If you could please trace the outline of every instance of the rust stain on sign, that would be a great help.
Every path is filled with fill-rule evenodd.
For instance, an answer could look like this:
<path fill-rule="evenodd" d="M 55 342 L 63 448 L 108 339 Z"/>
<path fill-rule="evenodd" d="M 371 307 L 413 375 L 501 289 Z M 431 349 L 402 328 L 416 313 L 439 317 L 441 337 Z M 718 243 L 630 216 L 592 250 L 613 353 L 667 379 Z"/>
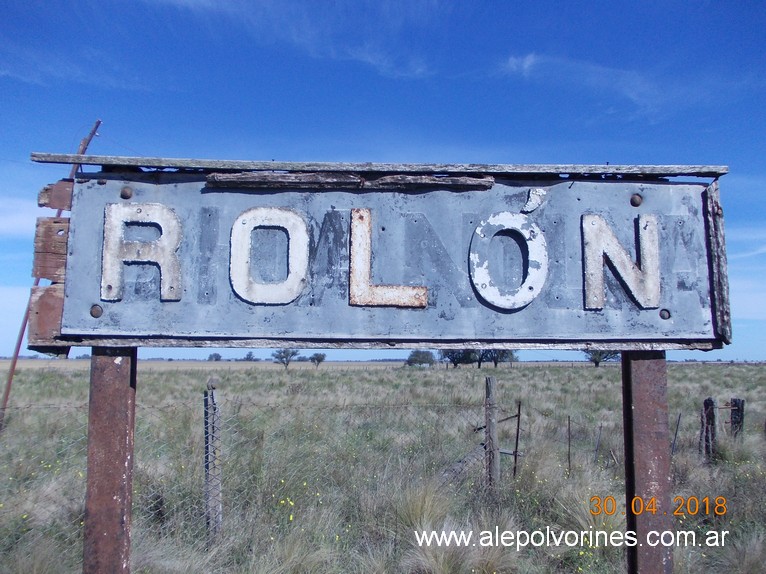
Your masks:
<path fill-rule="evenodd" d="M 371 275 L 372 257 L 372 215 L 370 209 L 362 208 L 351 209 L 349 292 L 349 303 L 354 306 L 367 306 L 382 307 L 387 306 L 409 308 L 427 308 L 428 289 L 426 287 L 398 285 L 377 285 L 372 283 Z"/>

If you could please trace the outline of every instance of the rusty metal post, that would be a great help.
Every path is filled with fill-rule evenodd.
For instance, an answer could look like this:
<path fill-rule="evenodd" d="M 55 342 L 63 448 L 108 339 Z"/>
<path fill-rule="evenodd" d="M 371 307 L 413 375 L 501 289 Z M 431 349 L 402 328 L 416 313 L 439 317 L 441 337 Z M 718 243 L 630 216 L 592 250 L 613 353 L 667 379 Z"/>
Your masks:
<path fill-rule="evenodd" d="M 87 479 L 84 526 L 83 574 L 130 573 L 130 539 L 134 437 L 137 348 L 106 348 L 94 347 L 92 350 L 88 431 Z"/>
<path fill-rule="evenodd" d="M 623 412 L 624 429 L 627 529 L 636 532 L 638 546 L 627 547 L 628 569 L 629 574 L 671 574 L 673 570 L 673 548 L 658 545 L 654 547 L 647 543 L 647 534 L 651 531 L 661 532 L 672 529 L 670 457 L 670 441 L 667 398 L 667 367 L 665 351 L 633 351 L 622 353 Z M 640 497 L 646 506 L 652 497 L 656 502 L 657 513 L 644 512 L 635 516 L 631 511 L 635 497 Z"/>

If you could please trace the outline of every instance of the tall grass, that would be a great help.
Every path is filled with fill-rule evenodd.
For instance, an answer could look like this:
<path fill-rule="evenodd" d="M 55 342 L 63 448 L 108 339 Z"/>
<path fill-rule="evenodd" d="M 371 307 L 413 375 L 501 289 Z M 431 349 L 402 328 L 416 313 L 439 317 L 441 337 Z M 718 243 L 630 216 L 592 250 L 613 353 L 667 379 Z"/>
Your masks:
<path fill-rule="evenodd" d="M 272 369 L 265 365 L 212 370 L 178 362 L 173 369 L 139 365 L 133 520 L 133 571 L 143 573 L 210 572 L 273 573 L 447 573 L 624 572 L 624 552 L 610 547 L 508 548 L 502 546 L 428 547 L 416 545 L 414 530 L 533 530 L 548 527 L 563 530 L 625 530 L 623 515 L 591 515 L 589 502 L 592 495 L 624 501 L 620 370 L 614 366 L 429 369 L 379 367 L 344 369 L 325 363 L 317 369 Z M 766 441 L 763 435 L 765 366 L 674 364 L 669 365 L 669 415 L 672 432 L 679 412 L 682 418 L 672 469 L 674 497 L 727 497 L 727 512 L 723 517 L 699 514 L 676 519 L 675 528 L 731 531 L 723 548 L 676 548 L 675 559 L 677 572 L 752 572 L 763 564 L 766 517 Z M 88 369 L 22 369 L 17 378 L 6 430 L 0 438 L 0 572 L 78 572 L 80 565 L 85 470 Z M 481 458 L 457 474 L 444 474 L 484 439 L 474 428 L 483 424 L 483 378 L 497 376 L 501 418 L 516 413 L 516 401 L 522 402 L 519 470 L 513 479 L 510 456 L 501 458 L 502 480 L 493 491 L 484 488 Z M 208 547 L 204 521 L 202 391 L 211 373 L 222 379 L 218 396 L 223 426 L 224 535 Z M 733 396 L 747 399 L 745 434 L 736 440 L 721 430 L 718 456 L 708 464 L 697 454 L 698 408 L 708 394 L 722 403 Z M 512 450 L 516 421 L 499 424 L 501 446 Z M 572 447 L 572 467 L 568 469 L 567 450 Z M 595 448 L 598 428 L 602 427 L 598 453 Z"/>

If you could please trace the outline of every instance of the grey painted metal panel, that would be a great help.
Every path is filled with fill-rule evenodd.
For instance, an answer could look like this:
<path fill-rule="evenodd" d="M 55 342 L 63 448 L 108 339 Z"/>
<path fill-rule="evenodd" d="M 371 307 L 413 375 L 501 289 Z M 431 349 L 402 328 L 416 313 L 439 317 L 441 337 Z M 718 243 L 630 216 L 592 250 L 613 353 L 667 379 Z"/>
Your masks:
<path fill-rule="evenodd" d="M 206 187 L 204 175 L 137 176 L 133 179 L 89 179 L 75 184 L 70 228 L 62 337 L 106 339 L 184 339 L 186 344 L 206 345 L 219 340 L 246 339 L 365 346 L 369 344 L 435 342 L 446 344 L 486 341 L 520 347 L 621 344 L 621 348 L 672 348 L 697 343 L 702 347 L 722 344 L 713 306 L 728 305 L 728 301 L 713 301 L 708 232 L 704 183 L 656 183 L 617 181 L 522 181 L 497 178 L 492 190 L 325 191 L 288 190 L 270 191 Z M 112 301 L 102 293 L 105 212 L 114 204 L 139 207 L 148 204 L 167 206 L 180 224 L 181 238 L 174 256 L 180 264 L 180 299 L 161 298 L 161 266 L 134 256 L 122 264 L 122 299 Z M 659 268 L 659 305 L 640 302 L 612 263 L 603 264 L 603 308 L 590 308 L 585 301 L 583 215 L 596 215 L 610 228 L 623 250 L 640 270 L 639 222 L 656 220 Z M 426 304 L 372 306 L 350 296 L 352 213 L 366 214 L 369 209 L 370 284 L 426 294 Z M 280 221 L 304 220 L 308 240 L 305 246 L 278 223 L 253 226 L 249 254 L 243 254 L 241 243 L 234 247 L 238 270 L 232 270 L 232 226 L 247 224 L 246 211 L 258 217 L 281 210 Z M 236 276 L 245 260 L 250 282 L 274 291 L 290 277 L 292 294 L 282 303 L 252 303 L 235 285 L 249 279 Z M 123 241 L 148 244 L 162 235 L 161 226 L 142 222 L 125 224 Z M 297 288 L 288 261 L 300 261 L 303 248 L 307 253 L 305 281 Z M 482 291 L 482 277 L 490 277 L 495 298 Z M 503 228 L 521 220 L 525 230 Z M 519 292 L 527 288 L 538 290 L 531 297 Z M 90 311 L 95 304 L 103 310 L 94 317 Z"/>

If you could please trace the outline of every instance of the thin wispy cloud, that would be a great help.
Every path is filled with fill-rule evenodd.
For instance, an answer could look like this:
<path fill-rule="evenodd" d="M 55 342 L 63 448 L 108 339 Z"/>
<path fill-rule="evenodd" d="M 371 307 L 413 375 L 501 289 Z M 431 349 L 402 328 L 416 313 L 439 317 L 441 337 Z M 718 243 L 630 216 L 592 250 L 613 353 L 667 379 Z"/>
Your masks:
<path fill-rule="evenodd" d="M 766 254 L 766 244 L 759 247 L 743 252 L 737 252 L 729 254 L 728 257 L 729 260 L 736 260 L 747 259 L 755 257 Z"/>
<path fill-rule="evenodd" d="M 612 96 L 629 102 L 642 114 L 654 114 L 668 97 L 668 89 L 646 74 L 638 71 L 605 66 L 592 62 L 576 59 L 543 55 L 532 52 L 521 56 L 514 55 L 507 58 L 501 66 L 501 73 L 511 76 L 520 76 L 526 80 L 579 88 L 600 96 Z"/>
<path fill-rule="evenodd" d="M 35 230 L 35 224 L 37 217 L 44 216 L 49 216 L 53 213 L 46 213 L 38 207 L 34 201 L 25 199 L 9 198 L 7 197 L 3 199 L 4 208 L 0 213 L 0 238 L 14 238 L 33 237 Z"/>
<path fill-rule="evenodd" d="M 138 91 L 146 89 L 138 75 L 130 76 L 109 56 L 91 48 L 84 47 L 68 53 L 62 53 L 55 50 L 48 50 L 44 45 L 36 46 L 19 46 L 4 41 L 0 46 L 0 76 L 33 85 L 48 86 L 63 82 L 70 82 L 102 88 Z"/>
<path fill-rule="evenodd" d="M 438 0 L 412 0 L 406 3 L 378 0 L 349 0 L 334 2 L 331 10 L 323 3 L 304 0 L 266 0 L 218 2 L 210 0 L 144 0 L 149 3 L 171 5 L 203 17 L 219 16 L 245 28 L 254 38 L 263 42 L 284 42 L 302 50 L 312 57 L 359 62 L 371 66 L 380 74 L 389 77 L 423 77 L 433 73 L 423 56 L 410 48 L 406 37 L 419 27 L 434 27 L 445 10 Z"/>
<path fill-rule="evenodd" d="M 539 58 L 535 53 L 531 53 L 520 57 L 513 56 L 509 57 L 504 67 L 506 72 L 511 73 L 518 73 L 528 78 L 535 65 L 539 63 Z"/>
<path fill-rule="evenodd" d="M 727 257 L 730 262 L 752 259 L 766 254 L 766 228 L 761 227 L 733 226 L 725 230 L 725 235 L 727 246 Z"/>

